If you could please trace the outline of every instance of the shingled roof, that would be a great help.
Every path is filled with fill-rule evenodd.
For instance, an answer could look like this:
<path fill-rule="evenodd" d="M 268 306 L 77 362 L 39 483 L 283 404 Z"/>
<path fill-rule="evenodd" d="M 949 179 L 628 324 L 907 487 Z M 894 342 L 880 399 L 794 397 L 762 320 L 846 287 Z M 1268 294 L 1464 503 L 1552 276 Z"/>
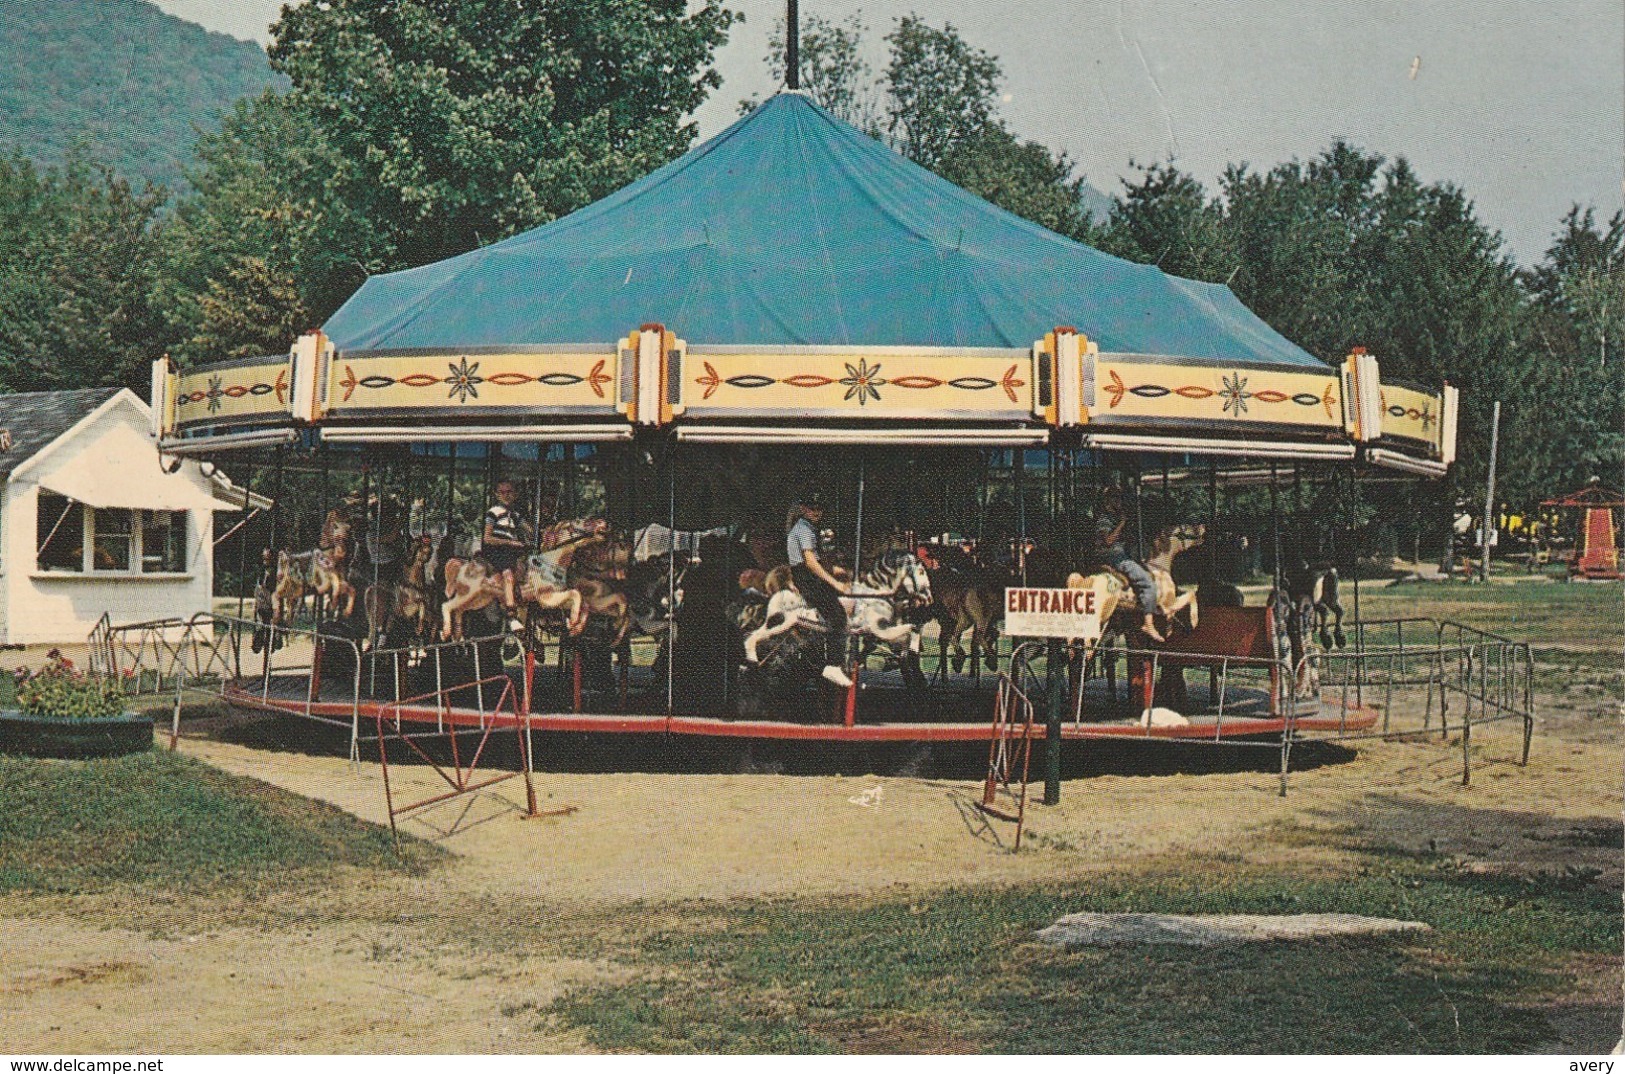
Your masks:
<path fill-rule="evenodd" d="M 0 395 L 0 429 L 10 433 L 10 448 L 0 453 L 0 479 L 8 477 L 13 471 L 122 390 L 116 386 L 70 390 Z"/>

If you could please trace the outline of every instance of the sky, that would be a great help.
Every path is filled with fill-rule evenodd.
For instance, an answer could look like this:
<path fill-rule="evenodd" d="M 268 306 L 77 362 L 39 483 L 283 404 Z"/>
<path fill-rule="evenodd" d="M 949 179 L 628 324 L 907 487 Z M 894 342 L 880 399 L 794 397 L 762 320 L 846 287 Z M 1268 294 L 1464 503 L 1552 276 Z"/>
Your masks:
<path fill-rule="evenodd" d="M 1593 204 L 1604 217 L 1625 206 L 1625 5 L 1616 0 L 1138 0 L 899 0 L 801 0 L 802 11 L 839 21 L 860 10 L 870 30 L 872 68 L 884 64 L 883 33 L 910 10 L 934 24 L 952 22 L 969 42 L 1000 57 L 1006 76 L 1003 115 L 1019 134 L 1065 151 L 1097 188 L 1114 195 L 1131 163 L 1170 159 L 1211 185 L 1228 164 L 1246 162 L 1262 169 L 1291 158 L 1308 159 L 1340 136 L 1369 151 L 1408 158 L 1425 181 L 1453 181 L 1475 200 L 1481 218 L 1504 233 L 1510 251 L 1523 262 L 1538 260 L 1571 203 Z M 704 137 L 736 119 L 739 100 L 773 92 L 761 57 L 783 0 L 730 0 L 746 17 L 717 58 L 725 84 L 696 115 Z M 263 42 L 284 0 L 154 0 L 165 10 L 219 31 Z"/>

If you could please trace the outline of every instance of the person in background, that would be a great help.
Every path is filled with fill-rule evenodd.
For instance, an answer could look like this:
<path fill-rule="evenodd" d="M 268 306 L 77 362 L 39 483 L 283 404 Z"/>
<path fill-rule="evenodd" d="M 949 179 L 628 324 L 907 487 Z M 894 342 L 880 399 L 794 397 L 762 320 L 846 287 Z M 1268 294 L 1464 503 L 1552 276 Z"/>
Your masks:
<path fill-rule="evenodd" d="M 834 575 L 820 557 L 820 525 L 825 514 L 821 498 L 815 493 L 803 497 L 791 506 L 787 516 L 786 554 L 796 588 L 806 602 L 820 614 L 829 629 L 825 639 L 826 663 L 822 673 L 823 679 L 843 688 L 849 688 L 853 682 L 842 667 L 846 658 L 848 621 L 840 597 L 849 592 L 849 587 Z"/>

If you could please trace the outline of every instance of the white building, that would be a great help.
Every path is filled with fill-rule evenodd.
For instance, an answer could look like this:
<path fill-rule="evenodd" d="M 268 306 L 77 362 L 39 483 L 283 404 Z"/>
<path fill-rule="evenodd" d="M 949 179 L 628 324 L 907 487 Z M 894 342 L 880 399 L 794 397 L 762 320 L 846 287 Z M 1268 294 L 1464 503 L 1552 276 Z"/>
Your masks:
<path fill-rule="evenodd" d="M 194 461 L 168 472 L 151 438 L 148 406 L 128 389 L 96 388 L 0 396 L 0 626 L 0 636 L 7 644 L 82 642 L 105 612 L 117 623 L 186 616 L 210 610 L 213 582 L 213 511 L 237 509 L 220 498 L 235 490 Z"/>

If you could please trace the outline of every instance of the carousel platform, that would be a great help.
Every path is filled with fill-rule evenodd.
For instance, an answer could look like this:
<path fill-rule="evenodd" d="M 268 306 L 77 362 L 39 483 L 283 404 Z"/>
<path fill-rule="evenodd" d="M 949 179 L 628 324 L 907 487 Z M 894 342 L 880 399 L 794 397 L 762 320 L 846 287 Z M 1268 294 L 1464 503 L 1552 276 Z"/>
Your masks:
<path fill-rule="evenodd" d="M 934 687 L 925 698 L 910 697 L 894 673 L 865 674 L 849 720 L 845 692 L 823 687 L 762 705 L 765 715 L 666 713 L 664 692 L 644 668 L 625 689 L 582 691 L 582 711 L 573 711 L 565 683 L 540 675 L 533 681 L 528 720 L 533 731 L 617 735 L 663 735 L 829 742 L 971 742 L 991 739 L 996 679 Z M 447 704 L 376 697 L 352 697 L 346 685 L 326 683 L 312 695 L 308 679 L 294 674 L 227 682 L 221 690 L 226 701 L 240 708 L 334 721 L 411 726 L 419 731 L 512 726 L 523 719 L 523 677 L 513 674 L 511 701 L 501 701 L 501 683 L 487 683 L 484 701 L 468 686 L 453 692 Z M 1286 729 L 1286 716 L 1270 711 L 1270 697 L 1265 689 L 1232 686 L 1226 690 L 1222 713 L 1203 688 L 1192 683 L 1187 725 L 1145 726 L 1127 701 L 1109 697 L 1104 683 L 1089 683 L 1079 711 L 1062 722 L 1062 739 L 1118 738 L 1214 740 L 1278 737 Z M 1294 723 L 1296 732 L 1347 733 L 1369 730 L 1379 721 L 1378 711 L 1329 692 L 1317 701 L 1300 701 Z M 1045 735 L 1042 722 L 1034 725 L 1034 737 Z"/>

